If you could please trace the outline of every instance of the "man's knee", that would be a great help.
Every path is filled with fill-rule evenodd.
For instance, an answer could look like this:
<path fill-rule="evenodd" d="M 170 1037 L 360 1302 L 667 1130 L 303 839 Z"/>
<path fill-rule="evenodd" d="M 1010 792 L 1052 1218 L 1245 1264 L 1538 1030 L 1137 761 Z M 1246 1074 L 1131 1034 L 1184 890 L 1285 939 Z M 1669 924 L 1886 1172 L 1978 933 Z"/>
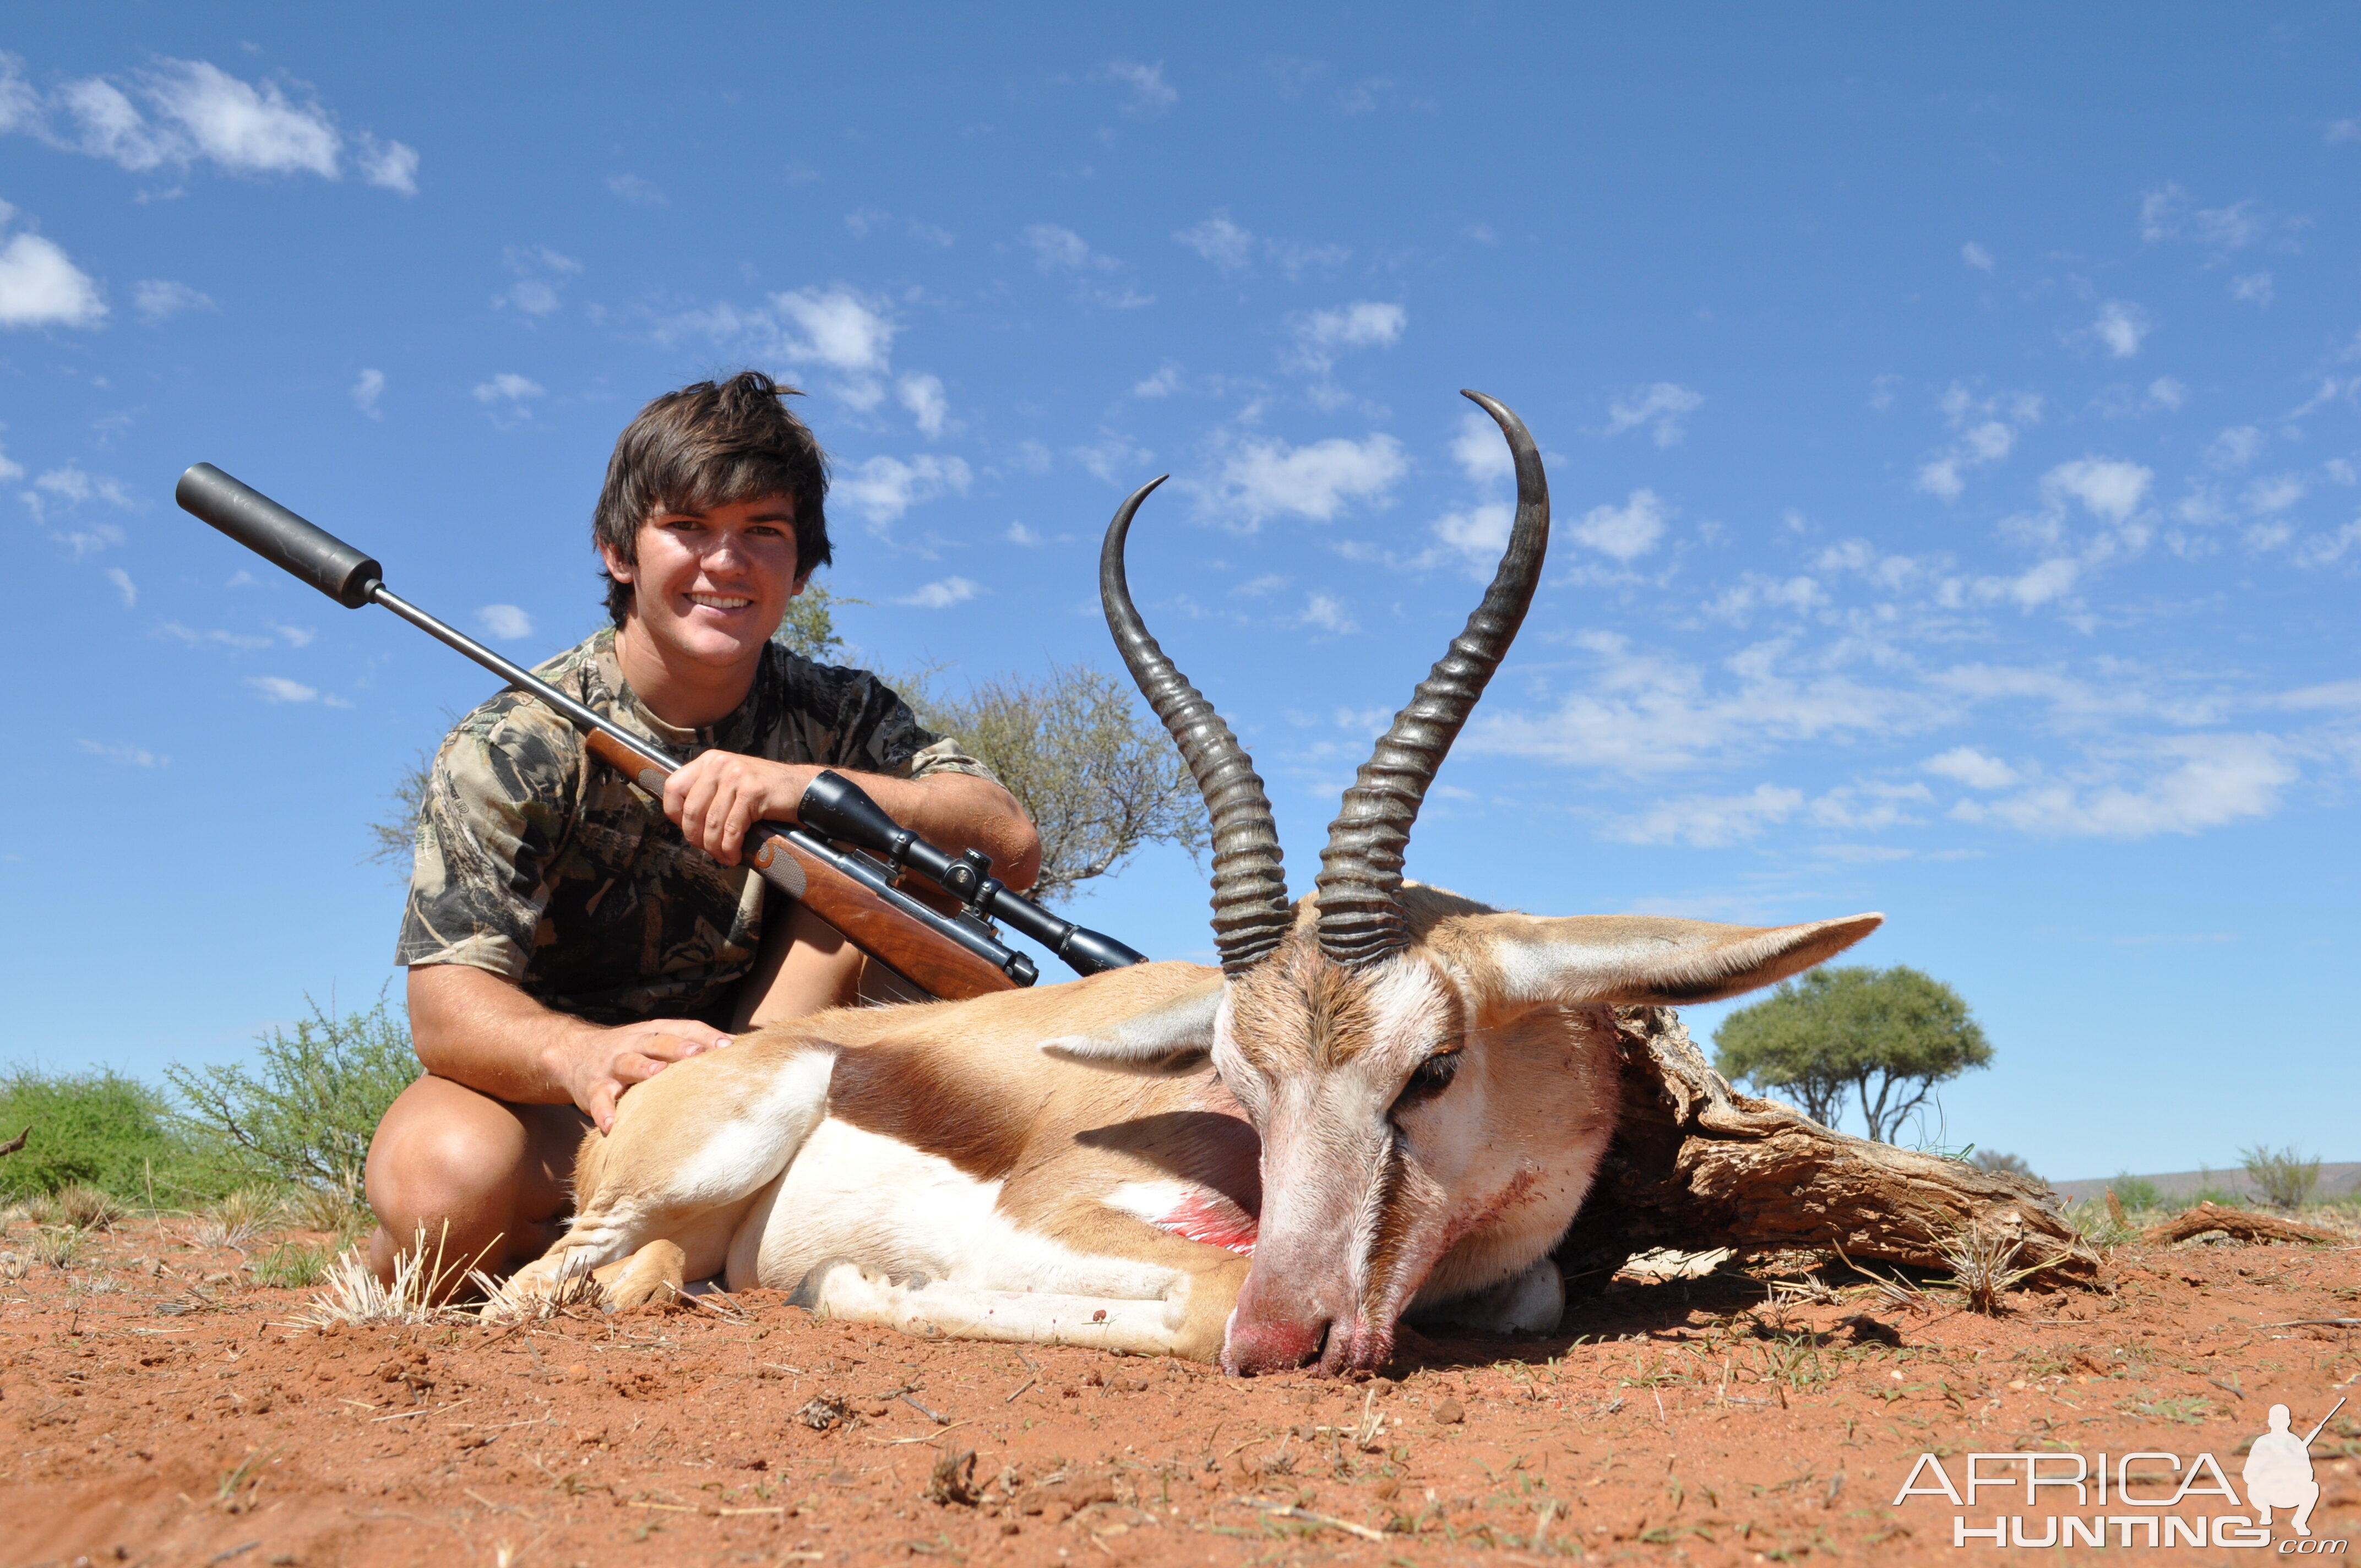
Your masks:
<path fill-rule="evenodd" d="M 463 1223 L 487 1212 L 507 1212 L 525 1174 L 530 1138 L 516 1113 L 500 1102 L 445 1080 L 423 1077 L 401 1093 L 381 1121 L 372 1143 L 367 1168 L 367 1195 L 381 1221 L 397 1231 L 417 1222 L 448 1218 Z"/>

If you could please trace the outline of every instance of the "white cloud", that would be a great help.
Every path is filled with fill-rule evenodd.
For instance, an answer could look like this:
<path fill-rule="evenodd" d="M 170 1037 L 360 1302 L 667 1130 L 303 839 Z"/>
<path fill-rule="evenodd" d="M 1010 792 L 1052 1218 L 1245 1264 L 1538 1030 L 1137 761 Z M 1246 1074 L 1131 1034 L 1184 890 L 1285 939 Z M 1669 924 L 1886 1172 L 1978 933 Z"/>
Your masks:
<path fill-rule="evenodd" d="M 1328 522 L 1357 500 L 1380 504 L 1409 466 L 1400 444 L 1389 435 L 1375 433 L 1363 442 L 1335 437 L 1292 449 L 1278 440 L 1249 441 L 1241 444 L 1225 461 L 1216 494 L 1217 505 L 1235 514 L 1235 526 L 1251 529 L 1273 516 L 1290 515 Z"/>
<path fill-rule="evenodd" d="M 873 524 L 891 523 L 914 505 L 930 500 L 949 490 L 964 493 L 971 480 L 971 471 L 963 459 L 923 454 L 907 461 L 883 455 L 870 458 L 838 477 L 832 488 L 835 497 L 858 510 Z"/>
<path fill-rule="evenodd" d="M 1345 635 L 1357 630 L 1357 625 L 1342 601 L 1333 595 L 1323 591 L 1316 591 L 1308 595 L 1305 606 L 1296 621 L 1299 625 L 1321 630 L 1332 635 Z"/>
<path fill-rule="evenodd" d="M 2094 321 L 2087 330 L 2113 357 L 2128 358 L 2136 355 L 2144 340 L 2153 330 L 2153 321 L 2141 307 L 2125 302 L 2109 301 L 2103 304 Z"/>
<path fill-rule="evenodd" d="M 1949 501 L 1957 499 L 1965 488 L 1964 470 L 1997 464 L 2010 454 L 2020 431 L 2040 422 L 2042 400 L 2037 395 L 2017 392 L 1977 398 L 1960 383 L 1951 384 L 1938 403 L 1948 426 L 1956 433 L 1951 443 L 1918 468 L 1914 488 Z"/>
<path fill-rule="evenodd" d="M 2092 514 L 2120 524 L 2142 504 L 2154 476 L 2150 469 L 2131 462 L 2086 457 L 2054 466 L 2041 480 L 2042 492 L 2054 506 L 2060 498 L 2072 498 Z"/>
<path fill-rule="evenodd" d="M 1983 246 L 1971 240 L 1961 247 L 1961 257 L 1966 265 L 1982 271 L 1990 272 L 1993 270 L 1995 263 L 1993 256 Z"/>
<path fill-rule="evenodd" d="M 143 318 L 151 323 L 160 322 L 174 314 L 192 309 L 214 309 L 214 302 L 208 296 L 182 283 L 160 280 L 144 280 L 134 284 L 134 307 Z"/>
<path fill-rule="evenodd" d="M 1020 521 L 1013 521 L 1003 536 L 1009 543 L 1024 548 L 1038 548 L 1049 543 L 1045 537 L 1028 527 Z"/>
<path fill-rule="evenodd" d="M 1155 117 L 1167 112 L 1178 102 L 1179 93 L 1163 80 L 1161 62 L 1150 65 L 1126 60 L 1115 60 L 1104 66 L 1102 75 L 1123 85 L 1128 90 L 1124 111 L 1138 117 Z"/>
<path fill-rule="evenodd" d="M 2160 378 L 2148 384 L 2147 396 L 2151 402 L 2167 410 L 2177 411 L 2184 405 L 2187 398 L 2187 389 L 2184 383 L 2171 378 Z"/>
<path fill-rule="evenodd" d="M 387 378 L 380 370 L 370 367 L 362 370 L 349 391 L 349 395 L 357 410 L 371 420 L 380 420 L 382 416 L 379 404 Z"/>
<path fill-rule="evenodd" d="M 668 198 L 664 191 L 653 182 L 634 173 L 621 172 L 609 177 L 604 183 L 610 193 L 631 204 L 645 207 L 661 207 L 668 205 Z"/>
<path fill-rule="evenodd" d="M 1763 784 L 1746 795 L 1723 796 L 1697 795 L 1662 803 L 1645 813 L 1609 823 L 1606 835 L 1620 841 L 1641 844 L 1683 843 L 1700 848 L 1722 847 L 1757 836 L 1767 826 L 1784 821 L 1803 807 L 1805 797 L 1799 790 Z"/>
<path fill-rule="evenodd" d="M 2015 577 L 1983 577 L 1975 584 L 1979 597 L 1988 599 L 2007 599 L 2028 610 L 2070 594 L 2081 577 L 2081 563 L 2070 557 L 2054 557 L 2043 561 Z"/>
<path fill-rule="evenodd" d="M 1451 454 L 1472 482 L 1482 484 L 1512 479 L 1514 472 L 1513 457 L 1499 430 L 1488 415 L 1472 410 L 1462 416 L 1457 432 L 1451 444 Z"/>
<path fill-rule="evenodd" d="M 2265 444 L 2263 433 L 2254 425 L 2225 428 L 2209 446 L 2204 458 L 2210 466 L 2224 470 L 2235 470 L 2246 466 L 2260 454 Z"/>
<path fill-rule="evenodd" d="M 1100 440 L 1089 446 L 1069 448 L 1069 456 L 1103 483 L 1123 483 L 1128 488 L 1138 481 L 1137 470 L 1152 460 L 1153 452 L 1133 442 L 1129 437 L 1103 428 Z M 1048 471 L 1046 461 L 1039 471 Z"/>
<path fill-rule="evenodd" d="M 2273 302 L 2275 292 L 2272 274 L 2267 271 L 2232 278 L 2228 291 L 2234 300 L 2267 306 Z"/>
<path fill-rule="evenodd" d="M 53 145 L 104 159 L 135 172 L 207 162 L 230 172 L 247 174 L 313 174 L 331 181 L 341 177 L 346 146 L 330 114 L 315 102 L 293 102 L 276 82 L 248 82 L 205 61 L 162 59 L 152 69 L 131 71 L 123 83 L 100 75 L 67 82 L 47 100 L 36 93 L 12 70 L 0 93 L 0 129 L 27 130 Z M 419 155 L 412 147 L 360 132 L 352 149 L 354 168 L 366 182 L 407 195 L 415 193 Z"/>
<path fill-rule="evenodd" d="M 1654 442 L 1662 449 L 1677 444 L 1685 435 L 1685 421 L 1706 400 L 1701 393 L 1673 382 L 1657 382 L 1616 400 L 1610 406 L 1609 420 L 1605 433 L 1610 437 L 1642 426 L 1653 427 Z"/>
<path fill-rule="evenodd" d="M 561 291 L 566 279 L 582 270 L 582 263 L 545 247 L 510 247 L 503 252 L 503 264 L 518 280 L 493 301 L 496 306 L 511 306 L 533 317 L 544 317 L 555 313 L 562 304 Z"/>
<path fill-rule="evenodd" d="M 41 235 L 19 232 L 0 247 L 0 327 L 94 326 L 105 318 L 108 310 L 94 281 L 74 265 L 61 247 Z M 0 222 L 9 216 L 11 211 L 0 211 Z"/>
<path fill-rule="evenodd" d="M 136 608 L 138 596 L 137 586 L 126 571 L 119 567 L 109 567 L 104 570 L 104 576 L 117 590 L 126 609 Z"/>
<path fill-rule="evenodd" d="M 1626 564 L 1653 550 L 1662 538 L 1673 511 L 1651 488 L 1633 489 L 1621 508 L 1607 505 L 1597 506 L 1568 525 L 1568 532 L 1580 543 Z"/>
<path fill-rule="evenodd" d="M 546 391 L 541 385 L 520 374 L 505 372 L 496 374 L 489 380 L 473 387 L 472 394 L 478 401 L 489 405 L 505 402 L 512 407 L 520 407 L 528 400 L 544 396 Z"/>
<path fill-rule="evenodd" d="M 2299 566 L 2312 569 L 2336 565 L 2361 546 L 2361 521 L 2347 523 L 2334 532 L 2309 536 L 2294 552 L 2291 558 Z"/>
<path fill-rule="evenodd" d="M 2020 775 L 2016 770 L 2004 762 L 1968 746 L 1961 746 L 1927 760 L 1920 765 L 1925 771 L 1950 779 L 1972 788 L 1989 791 L 2006 788 L 2018 782 Z"/>
<path fill-rule="evenodd" d="M 1159 399 L 1169 396 L 1180 389 L 1180 373 L 1178 367 L 1168 363 L 1153 375 L 1136 383 L 1131 389 L 1133 396 L 1146 400 Z"/>
<path fill-rule="evenodd" d="M 276 704 L 307 703 L 318 699 L 320 695 L 317 688 L 281 676 L 254 676 L 247 678 L 247 684 L 259 691 L 265 700 Z"/>
<path fill-rule="evenodd" d="M 1239 271 L 1249 266 L 1257 242 L 1252 233 L 1232 220 L 1226 209 L 1217 209 L 1213 214 L 1188 228 L 1174 233 L 1173 239 L 1193 250 L 1225 274 Z"/>
<path fill-rule="evenodd" d="M 900 403 L 909 411 L 921 433 L 930 440 L 939 437 L 943 431 L 947 414 L 947 403 L 943 383 L 939 378 L 928 374 L 912 374 L 901 377 L 897 388 Z"/>
<path fill-rule="evenodd" d="M 1093 249 L 1076 232 L 1053 224 L 1029 225 L 1021 235 L 1027 248 L 1033 252 L 1038 269 L 1045 273 L 1069 273 L 1081 280 L 1077 299 L 1114 309 L 1134 309 L 1154 302 L 1152 298 L 1125 285 L 1093 282 L 1094 277 L 1120 273 L 1123 263 Z"/>
<path fill-rule="evenodd" d="M 938 609 L 950 608 L 974 598 L 983 591 L 977 584 L 962 576 L 953 576 L 927 584 L 910 595 L 897 598 L 894 602 L 921 608 Z"/>
<path fill-rule="evenodd" d="M 417 194 L 416 175 L 421 157 L 415 149 L 397 140 L 379 144 L 375 137 L 363 133 L 357 163 L 365 182 L 407 196 Z"/>
<path fill-rule="evenodd" d="M 1506 547 L 1513 521 L 1513 508 L 1507 502 L 1486 502 L 1446 514 L 1433 522 L 1432 530 L 1442 549 L 1461 558 L 1469 570 L 1481 577 L 1489 576 Z"/>
<path fill-rule="evenodd" d="M 773 295 L 773 304 L 802 332 L 802 340 L 786 345 L 789 358 L 815 362 L 836 370 L 856 374 L 882 374 L 886 368 L 896 325 L 846 290 L 822 291 L 796 291 Z"/>
<path fill-rule="evenodd" d="M 2348 118 L 2329 123 L 2323 128 L 2323 138 L 2324 142 L 2332 145 L 2344 142 L 2361 141 L 2361 118 Z"/>
<path fill-rule="evenodd" d="M 1325 375 L 1341 351 L 1390 346 L 1400 340 L 1406 327 L 1406 311 L 1399 304 L 1376 302 L 1356 302 L 1334 309 L 1318 310 L 1295 319 L 1290 323 L 1295 345 L 1290 363 L 1312 374 Z"/>
<path fill-rule="evenodd" d="M 475 621 L 486 636 L 503 641 L 514 641 L 530 637 L 534 630 L 531 615 L 520 607 L 510 604 L 492 604 L 478 608 L 475 612 Z"/>
<path fill-rule="evenodd" d="M 2140 235 L 2147 243 L 2185 239 L 2218 250 L 2236 250 L 2265 237 L 2277 228 L 2286 226 L 2250 200 L 2220 208 L 2198 209 L 2187 192 L 2176 184 L 2168 184 L 2146 194 L 2140 207 Z"/>
<path fill-rule="evenodd" d="M 82 751 L 129 765 L 148 769 L 159 768 L 169 764 L 170 758 L 134 745 L 120 743 L 103 743 L 85 739 L 78 739 L 76 744 Z"/>
<path fill-rule="evenodd" d="M 2262 734 L 2205 734 L 2162 739 L 2129 762 L 2159 770 L 2145 782 L 2131 785 L 2100 782 L 2044 784 L 1992 802 L 1960 801 L 1950 814 L 1961 821 L 1995 824 L 2038 835 L 2137 839 L 2166 833 L 2188 834 L 2246 817 L 2268 816 L 2279 807 L 2280 793 L 2299 776 L 2281 740 Z"/>

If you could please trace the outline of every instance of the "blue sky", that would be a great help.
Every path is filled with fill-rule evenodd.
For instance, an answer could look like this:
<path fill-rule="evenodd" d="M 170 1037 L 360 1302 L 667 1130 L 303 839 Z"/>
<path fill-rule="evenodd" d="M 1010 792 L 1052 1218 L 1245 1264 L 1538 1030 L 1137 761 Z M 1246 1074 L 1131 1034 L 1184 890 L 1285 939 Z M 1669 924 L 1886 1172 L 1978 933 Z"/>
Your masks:
<path fill-rule="evenodd" d="M 1123 492 L 1169 469 L 1134 536 L 1134 582 L 1165 645 L 1233 720 L 1269 780 L 1300 891 L 1350 771 L 1471 606 L 1506 521 L 1504 464 L 1455 391 L 1473 385 L 1519 409 L 1548 454 L 1557 522 L 1547 586 L 1418 828 L 1411 874 L 1536 913 L 1647 910 L 1761 923 L 1884 909 L 1862 961 L 1923 967 L 1968 996 L 1999 1059 L 1946 1091 L 1940 1137 L 2018 1151 L 2053 1178 L 2230 1163 L 2257 1140 L 2358 1158 L 2353 973 L 2361 685 L 2351 633 L 2361 559 L 2360 19 L 2330 6 L 1978 13 L 1438 7 L 1199 8 L 1170 21 L 1073 10 L 710 9 L 657 27 L 642 10 L 89 7 L 20 13 L 0 44 L 0 499 L 19 587 L 3 636 L 20 698 L 0 871 L 8 912 L 0 1058 L 131 1069 L 228 1057 L 312 993 L 365 1000 L 388 978 L 401 892 L 362 857 L 391 781 L 489 683 L 381 611 L 347 612 L 242 554 L 170 504 L 178 471 L 208 459 L 379 555 L 397 591 L 534 659 L 597 624 L 588 516 L 615 432 L 656 391 L 747 363 L 795 379 L 836 463 L 834 588 L 865 661 L 961 678 L 1112 658 L 1093 600 L 1094 543 Z M 1150 854 L 1083 905 L 1084 918 L 1163 957 L 1206 953 L 1202 883 L 1184 856 Z"/>

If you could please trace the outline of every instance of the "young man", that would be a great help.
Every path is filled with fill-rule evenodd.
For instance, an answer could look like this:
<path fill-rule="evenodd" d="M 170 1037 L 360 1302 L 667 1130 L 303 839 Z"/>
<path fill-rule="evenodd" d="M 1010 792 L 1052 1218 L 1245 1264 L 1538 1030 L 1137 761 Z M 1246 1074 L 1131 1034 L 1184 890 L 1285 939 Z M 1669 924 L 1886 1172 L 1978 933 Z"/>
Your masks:
<path fill-rule="evenodd" d="M 445 1257 L 504 1273 L 545 1251 L 568 1207 L 574 1153 L 587 1126 L 611 1127 L 618 1096 L 675 1061 L 730 1044 L 732 1032 L 850 1000 L 862 957 L 836 933 L 739 864 L 742 837 L 754 820 L 791 821 L 805 787 L 822 766 L 850 773 L 891 816 L 933 843 L 984 850 L 1011 886 L 1027 887 L 1038 869 L 1038 839 L 1020 806 L 957 742 L 925 731 L 903 702 L 868 673 L 816 664 L 770 641 L 790 601 L 831 554 L 825 523 L 826 460 L 810 433 L 781 402 L 792 391 L 751 370 L 659 397 L 620 436 L 593 520 L 613 625 L 538 667 L 538 675 L 684 760 L 657 799 L 590 755 L 572 726 L 525 695 L 505 690 L 460 720 L 437 754 L 421 807 L 415 870 L 400 940 L 415 1049 L 427 1071 L 398 1098 L 378 1128 L 368 1162 L 367 1194 L 379 1222 L 370 1259 L 382 1278 L 422 1226 Z"/>

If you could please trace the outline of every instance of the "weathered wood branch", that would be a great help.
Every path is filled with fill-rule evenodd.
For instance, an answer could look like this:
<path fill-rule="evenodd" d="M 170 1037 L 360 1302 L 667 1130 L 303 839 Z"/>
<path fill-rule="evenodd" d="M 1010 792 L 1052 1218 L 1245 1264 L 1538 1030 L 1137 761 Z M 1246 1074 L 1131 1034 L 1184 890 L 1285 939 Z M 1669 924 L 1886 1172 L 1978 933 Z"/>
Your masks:
<path fill-rule="evenodd" d="M 0 1157 L 11 1155 L 26 1147 L 31 1128 L 29 1123 L 16 1137 L 4 1144 L 0 1144 Z"/>
<path fill-rule="evenodd" d="M 2223 1232 L 2241 1241 L 2346 1245 L 2347 1238 L 2329 1231 L 2260 1213 L 2220 1207 L 2208 1201 L 2143 1232 L 2140 1240 L 2150 1245 L 2179 1243 L 2213 1231 Z"/>
<path fill-rule="evenodd" d="M 1848 1136 L 1818 1124 L 1786 1106 L 1741 1093 L 1711 1068 L 1671 1008 L 1617 1009 L 1623 1106 L 1620 1125 L 1590 1196 L 1555 1255 L 1573 1291 L 1597 1290 L 1634 1253 L 1653 1249 L 1839 1250 L 1850 1259 L 1945 1268 L 1941 1245 L 1972 1228 L 2023 1243 L 2022 1264 L 2054 1258 L 2044 1275 L 2082 1284 L 2096 1279 L 2100 1259 L 2059 1212 L 2055 1197 L 2036 1182 L 1948 1158 Z"/>

